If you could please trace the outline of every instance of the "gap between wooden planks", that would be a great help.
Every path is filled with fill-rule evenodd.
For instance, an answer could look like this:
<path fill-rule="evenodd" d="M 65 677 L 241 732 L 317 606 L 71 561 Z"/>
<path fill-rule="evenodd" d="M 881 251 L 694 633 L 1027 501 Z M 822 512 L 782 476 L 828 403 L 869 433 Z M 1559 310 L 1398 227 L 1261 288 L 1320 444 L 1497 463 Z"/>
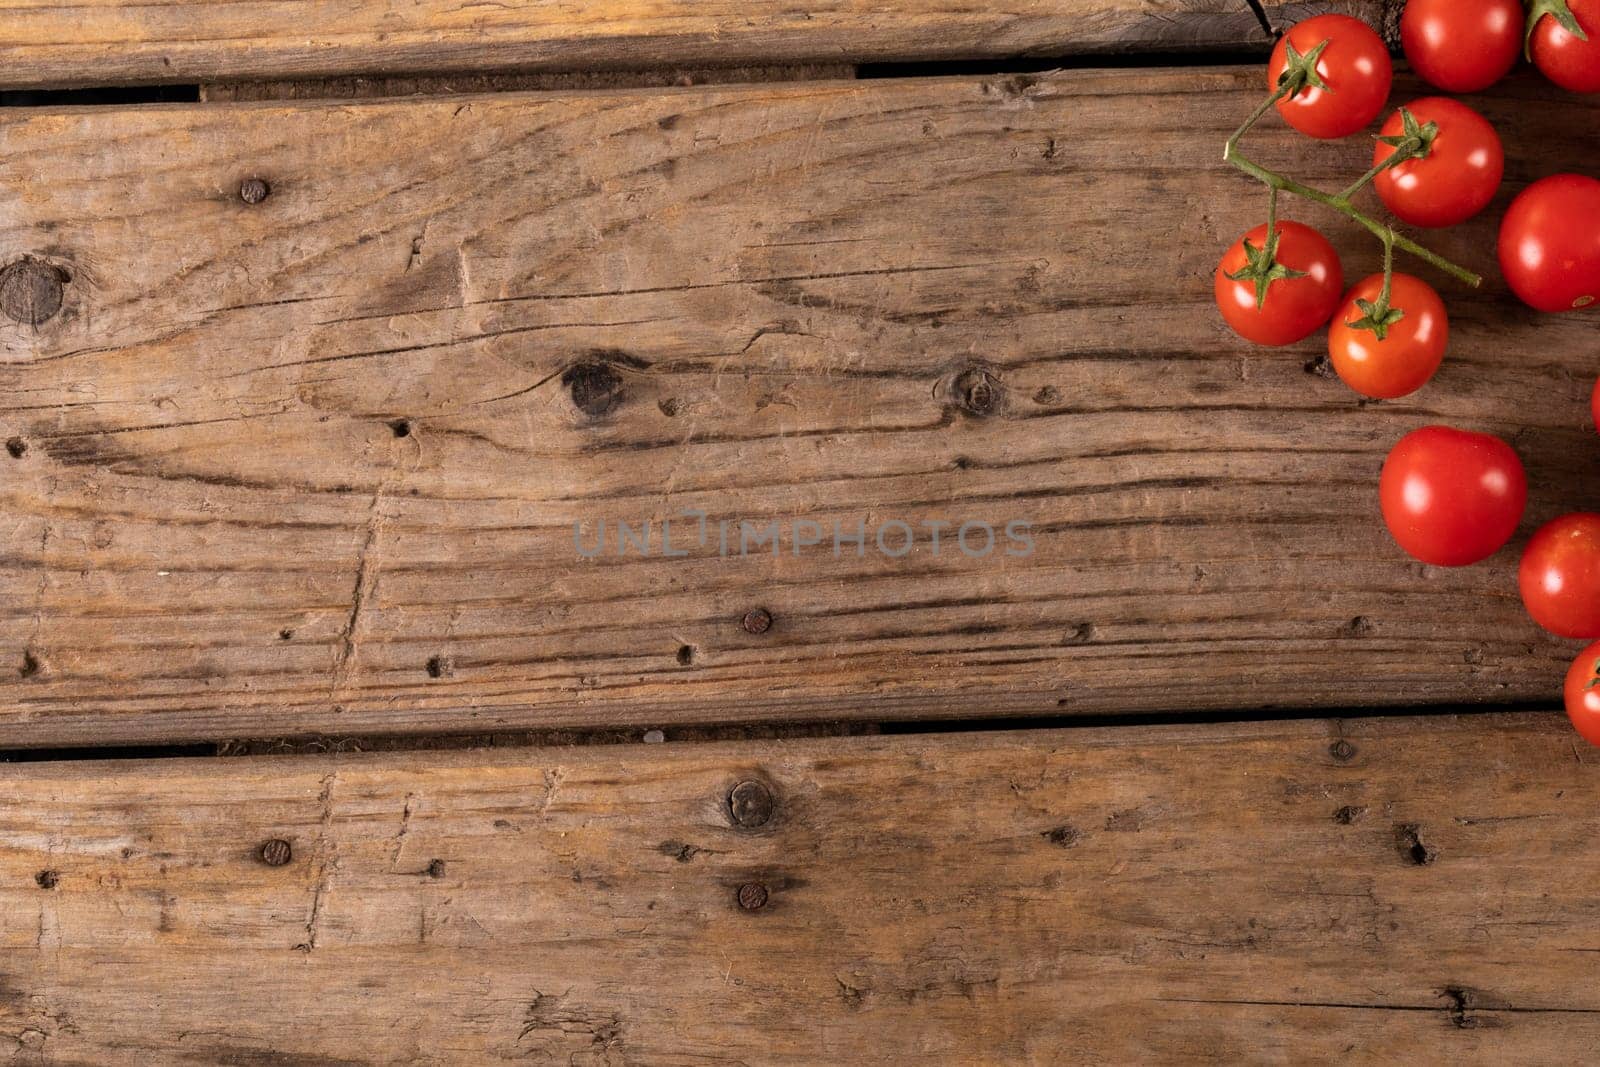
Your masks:
<path fill-rule="evenodd" d="M 0 807 L 1 1032 L 42 1062 L 211 1064 L 229 1062 L 476 1064 L 511 1061 L 623 1064 L 930 1062 L 1572 1062 L 1600 1041 L 1595 893 L 1600 766 L 1556 714 L 769 742 L 342 757 L 35 764 L 6 767 Z"/>
<path fill-rule="evenodd" d="M 1529 623 L 1514 595 L 1515 546 L 1481 567 L 1447 572 L 1409 562 L 1381 530 L 1373 494 L 1382 455 L 1409 428 L 1439 420 L 1503 433 L 1521 450 L 1534 482 L 1529 524 L 1581 506 L 1598 469 L 1584 401 L 1593 366 L 1588 323 L 1527 314 L 1503 292 L 1449 293 L 1454 346 L 1441 376 L 1412 402 L 1368 406 L 1317 371 L 1320 341 L 1281 351 L 1253 349 L 1228 336 L 1210 304 L 1215 256 L 1264 211 L 1253 185 L 1217 164 L 1217 144 L 1260 92 L 1258 69 L 1097 72 L 320 104 L 259 104 L 23 112 L 0 119 L 0 263 L 34 255 L 67 276 L 61 312 L 38 326 L 0 325 L 1 544 L 0 744 L 50 746 L 278 735 L 403 733 L 852 717 L 889 718 L 1552 700 L 1573 649 Z M 734 520 L 1027 519 L 1038 533 L 1032 558 L 805 556 L 578 559 L 571 523 L 661 520 L 691 507 Z M 1521 79 L 1480 103 L 1508 135 L 1512 190 L 1546 170 L 1580 167 L 1585 147 L 1555 133 L 1591 120 L 1594 105 Z M 1316 146 L 1269 128 L 1254 150 L 1327 187 L 1361 168 L 1362 145 Z M 1493 209 L 1476 224 L 1435 238 L 1441 251 L 1491 272 Z M 1334 221 L 1352 279 L 1378 265 L 1371 241 Z M 259 205 L 239 200 L 252 176 L 272 187 Z M 774 620 L 758 633 L 742 624 L 758 608 Z"/>
<path fill-rule="evenodd" d="M 773 0 L 672 0 L 651 4 L 614 0 L 576 5 L 455 3 L 450 0 L 354 0 L 337 4 L 251 0 L 224 4 L 192 0 L 157 5 L 125 0 L 40 5 L 21 0 L 0 0 L 0 88 L 199 81 L 238 81 L 335 76 L 512 70 L 590 70 L 810 62 L 992 59 L 1129 52 L 1264 49 L 1270 40 L 1249 0 L 1025 0 L 1002 7 L 940 0 L 822 0 L 799 8 Z"/>

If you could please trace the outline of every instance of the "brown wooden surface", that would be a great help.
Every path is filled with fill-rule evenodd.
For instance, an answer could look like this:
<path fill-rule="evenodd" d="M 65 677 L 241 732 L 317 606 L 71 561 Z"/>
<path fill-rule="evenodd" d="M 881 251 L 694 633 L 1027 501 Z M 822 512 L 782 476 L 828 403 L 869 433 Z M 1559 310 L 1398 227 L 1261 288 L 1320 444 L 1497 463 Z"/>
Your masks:
<path fill-rule="evenodd" d="M 1515 549 L 1461 572 L 1419 566 L 1391 545 L 1375 514 L 1381 457 L 1404 431 L 1435 420 L 1501 431 L 1522 451 L 1534 485 L 1529 524 L 1584 504 L 1600 466 L 1585 402 L 1594 371 L 1593 318 L 1532 316 L 1492 283 L 1477 296 L 1441 280 L 1455 316 L 1451 357 L 1435 383 L 1411 401 L 1364 406 L 1337 381 L 1307 372 L 1323 342 L 1273 352 L 1238 343 L 1218 321 L 1209 294 L 1216 255 L 1264 211 L 1253 185 L 1215 162 L 1224 132 L 1256 99 L 1257 69 L 1102 73 L 422 99 L 342 105 L 259 104 L 14 112 L 0 119 L 0 258 L 67 275 L 62 311 L 36 326 L 0 321 L 1 482 L 0 745 L 746 720 L 1550 700 L 1573 650 L 1529 623 L 1514 594 Z M 723 518 L 1031 520 L 1038 534 L 1031 558 L 883 557 L 717 558 L 711 545 L 684 559 L 578 558 L 570 523 L 665 518 L 690 507 Z M 1512 184 L 1591 159 L 1594 106 L 1525 78 L 1483 104 L 1507 135 Z M 1307 146 L 1273 126 L 1253 150 L 1327 187 L 1360 170 L 1361 144 Z M 1492 216 L 1434 242 L 1492 275 Z M 1378 265 L 1371 240 L 1333 223 L 1352 279 Z M 978 416 L 956 382 L 987 374 L 993 410 Z M 247 207 L 238 190 L 253 175 L 270 182 L 270 198 Z M 740 626 L 760 606 L 776 620 L 764 634 Z"/>
<path fill-rule="evenodd" d="M 1405 0 L 1258 0 L 1262 14 L 1274 32 L 1281 33 L 1297 22 L 1309 17 L 1332 12 L 1346 14 L 1363 20 L 1380 32 L 1398 53 L 1399 47 L 1399 20 L 1404 8 Z"/>
<path fill-rule="evenodd" d="M 316 2 L 312 0 L 248 0 L 226 3 L 192 0 L 152 5 L 134 0 L 79 0 L 67 3 L 3 0 L 0 4 L 0 88 L 314 77 L 347 74 L 482 71 L 508 68 L 570 70 L 715 64 L 961 59 L 1207 49 L 1265 49 L 1270 42 L 1248 0 L 1031 0 L 1000 6 L 937 0 L 825 0 L 800 7 L 770 0 L 633 2 L 464 4 L 455 0 Z"/>
<path fill-rule="evenodd" d="M 700 1064 L 1173 1062 L 1573 1063 L 1600 1041 L 1599 760 L 1577 747 L 1559 715 L 1368 721 L 443 754 L 5 766 L 0 801 L 0 898 L 5 916 L 0 1027 L 21 1062 L 68 1064 Z M 734 830 L 724 803 L 731 786 L 748 778 L 768 784 L 777 804 L 764 827 Z M 735 904 L 739 887 L 758 882 L 769 895 L 756 912 Z M 288 842 L 284 866 L 261 863 L 262 844 Z"/>

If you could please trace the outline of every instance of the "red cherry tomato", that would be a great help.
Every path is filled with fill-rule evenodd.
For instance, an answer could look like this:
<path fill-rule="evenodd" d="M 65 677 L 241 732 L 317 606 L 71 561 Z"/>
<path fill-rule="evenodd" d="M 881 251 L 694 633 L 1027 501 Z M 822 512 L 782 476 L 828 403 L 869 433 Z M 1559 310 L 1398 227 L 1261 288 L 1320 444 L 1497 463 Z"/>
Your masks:
<path fill-rule="evenodd" d="M 1288 123 L 1299 131 L 1316 138 L 1333 139 L 1344 137 L 1363 129 L 1375 119 L 1388 99 L 1392 80 L 1392 65 L 1387 48 L 1369 25 L 1348 16 L 1331 14 L 1313 17 L 1294 25 L 1276 44 L 1269 65 L 1268 90 L 1276 91 L 1288 64 L 1288 49 L 1292 46 L 1299 56 L 1307 56 L 1325 40 L 1328 44 L 1315 63 L 1315 73 L 1326 89 L 1310 83 L 1275 105 Z"/>
<path fill-rule="evenodd" d="M 1600 180 L 1572 174 L 1560 174 L 1540 180 L 1523 191 L 1511 204 L 1501 225 L 1498 247 L 1499 261 L 1508 284 L 1523 301 L 1540 311 L 1557 312 L 1587 307 L 1600 298 Z"/>
<path fill-rule="evenodd" d="M 1301 276 L 1270 280 L 1263 305 L 1258 309 L 1255 281 L 1229 278 L 1248 265 L 1247 241 L 1255 249 L 1263 249 L 1267 236 L 1266 225 L 1257 226 L 1227 250 L 1216 271 L 1214 285 L 1216 302 L 1225 320 L 1241 337 L 1262 345 L 1280 346 L 1295 343 L 1309 336 L 1328 321 L 1339 301 L 1343 286 L 1342 264 L 1333 246 L 1317 230 L 1294 221 L 1281 221 L 1276 225 L 1279 238 L 1276 262 Z"/>
<path fill-rule="evenodd" d="M 1402 138 L 1406 132 L 1402 111 L 1410 114 L 1418 127 L 1436 126 L 1425 156 L 1404 161 L 1379 174 L 1373 184 L 1384 205 L 1403 222 L 1422 227 L 1452 227 L 1478 214 L 1494 199 L 1504 173 L 1504 154 L 1501 140 L 1490 123 L 1471 107 L 1448 98 L 1434 97 L 1416 101 L 1391 115 L 1380 130 L 1380 138 Z M 1374 150 L 1373 166 L 1379 165 L 1396 153 L 1396 146 L 1379 139 Z"/>
<path fill-rule="evenodd" d="M 1563 26 L 1555 14 L 1545 14 L 1534 27 L 1529 38 L 1530 54 L 1536 66 L 1550 80 L 1562 88 L 1577 92 L 1600 92 L 1600 0 L 1567 0 L 1568 9 L 1588 39 L 1584 40 Z"/>
<path fill-rule="evenodd" d="M 1584 649 L 1573 662 L 1565 678 L 1564 693 L 1565 708 L 1574 728 L 1589 743 L 1600 746 L 1600 642 L 1595 642 Z"/>
<path fill-rule="evenodd" d="M 1452 94 L 1482 91 L 1500 80 L 1513 68 L 1521 50 L 1525 17 L 1520 0 L 1408 0 L 1400 22 L 1401 44 L 1412 69 L 1429 83 Z"/>
<path fill-rule="evenodd" d="M 1380 478 L 1380 504 L 1385 523 L 1398 544 L 1416 559 L 1438 566 L 1463 566 L 1483 560 L 1498 551 L 1512 536 L 1522 517 L 1528 489 L 1522 463 L 1509 445 L 1494 436 L 1431 425 L 1408 434 L 1390 451 Z"/>
<path fill-rule="evenodd" d="M 1355 391 L 1371 398 L 1394 399 L 1413 393 L 1431 379 L 1442 362 L 1448 340 L 1448 319 L 1443 302 L 1432 287 L 1411 275 L 1395 273 L 1391 286 L 1390 309 L 1401 311 L 1401 318 L 1385 329 L 1382 339 L 1373 329 L 1354 325 L 1364 320 L 1367 313 L 1356 301 L 1378 302 L 1384 282 L 1381 272 L 1365 278 L 1351 289 L 1331 323 L 1329 337 L 1330 361 L 1342 380 Z"/>
<path fill-rule="evenodd" d="M 1534 533 L 1525 549 L 1519 569 L 1519 585 L 1524 604 L 1533 619 L 1548 631 L 1563 637 L 1583 639 L 1600 638 L 1600 514 L 1574 512 L 1551 521 Z"/>

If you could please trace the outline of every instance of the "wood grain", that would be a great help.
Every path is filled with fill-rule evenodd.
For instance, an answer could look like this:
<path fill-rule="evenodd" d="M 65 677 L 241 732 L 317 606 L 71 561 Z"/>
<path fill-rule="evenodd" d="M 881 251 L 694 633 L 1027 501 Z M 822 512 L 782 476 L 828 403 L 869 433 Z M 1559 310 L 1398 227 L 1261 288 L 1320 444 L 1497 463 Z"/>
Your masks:
<path fill-rule="evenodd" d="M 1340 13 L 1361 19 L 1380 32 L 1393 49 L 1399 51 L 1399 22 L 1406 0 L 1258 0 L 1259 6 L 1267 23 L 1275 33 L 1282 33 L 1297 22 L 1307 18 L 1326 13 Z"/>
<path fill-rule="evenodd" d="M 0 745 L 740 721 L 1552 700 L 1573 650 L 1528 622 L 1514 592 L 1515 549 L 1461 572 L 1418 566 L 1392 546 L 1376 517 L 1374 482 L 1385 452 L 1405 431 L 1436 420 L 1497 431 L 1515 441 L 1534 481 L 1528 525 L 1585 504 L 1600 467 L 1585 402 L 1593 376 L 1594 319 L 1528 314 L 1497 285 L 1474 297 L 1441 280 L 1455 316 L 1452 354 L 1437 381 L 1411 401 L 1369 406 L 1314 370 L 1321 340 L 1285 350 L 1252 349 L 1226 333 L 1211 304 L 1215 257 L 1265 211 L 1252 184 L 1215 162 L 1224 133 L 1256 98 L 1257 69 L 1021 76 L 369 101 L 37 111 L 0 118 L 0 262 L 32 260 L 65 278 L 62 312 L 37 326 L 0 323 L 0 516 Z M 1480 103 L 1508 135 L 1512 187 L 1589 158 L 1595 104 L 1549 92 L 1530 77 Z M 880 526 L 895 518 L 925 530 L 909 557 L 820 550 L 719 557 L 717 520 Z M 925 522 L 1033 523 L 1031 557 L 932 555 Z M 1271 127 L 1251 150 L 1329 188 L 1362 168 L 1360 143 L 1314 146 Z M 1492 275 L 1493 212 L 1434 243 Z M 1373 241 L 1296 204 L 1289 211 L 1329 226 L 1353 279 L 1378 266 Z M 710 515 L 707 545 L 673 535 L 685 558 L 660 558 L 659 523 L 690 508 Z M 655 555 L 615 555 L 615 522 L 656 521 Z M 612 552 L 580 559 L 572 523 L 612 524 Z M 238 193 L 255 176 L 272 192 L 252 207 Z M 742 624 L 757 607 L 774 619 L 763 633 Z"/>
<path fill-rule="evenodd" d="M 120 1064 L 567 1064 L 1068 1063 L 1574 1063 L 1600 1043 L 1596 885 L 1600 764 L 1556 714 L 733 744 L 637 746 L 404 756 L 228 759 L 7 766 L 0 802 L 0 896 L 5 913 L 0 1032 L 16 1044 L 17 1062 Z M 776 799 L 764 825 L 735 828 L 726 797 L 743 780 L 761 781 Z M 740 886 L 765 888 L 761 909 L 738 907 Z"/>
<path fill-rule="evenodd" d="M 774 0 L 628 2 L 475 4 L 449 0 L 355 0 L 334 4 L 297 0 L 185 1 L 157 4 L 126 0 L 0 1 L 0 88 L 194 81 L 235 81 L 365 74 L 428 73 L 498 70 L 570 70 L 782 63 L 986 59 L 1147 51 L 1265 49 L 1270 42 L 1248 0 L 1025 0 L 1005 5 L 979 5 L 948 0 L 822 0 L 799 7 Z"/>

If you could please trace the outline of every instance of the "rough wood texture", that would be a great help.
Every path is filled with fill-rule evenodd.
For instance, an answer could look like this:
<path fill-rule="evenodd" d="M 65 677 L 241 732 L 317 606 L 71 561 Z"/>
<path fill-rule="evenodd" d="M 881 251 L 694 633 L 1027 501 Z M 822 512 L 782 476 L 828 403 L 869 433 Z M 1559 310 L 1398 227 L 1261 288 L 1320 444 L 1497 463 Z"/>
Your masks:
<path fill-rule="evenodd" d="M 570 70 L 719 64 L 969 59 L 1171 50 L 1265 48 L 1270 42 L 1248 0 L 1026 0 L 1002 6 L 938 0 L 824 0 L 799 7 L 773 0 L 631 2 L 474 4 L 448 0 L 354 0 L 342 3 L 272 0 L 219 3 L 197 0 L 152 5 L 130 0 L 79 0 L 73 3 L 3 0 L 0 4 L 0 88 L 318 77 L 351 74 L 481 71 L 499 69 Z"/>
<path fill-rule="evenodd" d="M 0 1033 L 16 1043 L 17 1062 L 120 1064 L 459 1064 L 1180 1063 L 1576 1063 L 1600 1044 L 1599 907 L 1600 764 L 1557 715 L 1503 718 L 1237 726 L 390 756 L 8 766 L 0 811 L 0 895 L 6 915 Z M 741 780 L 764 783 L 741 791 L 736 829 L 727 798 Z"/>
<path fill-rule="evenodd" d="M 1263 15 L 1274 33 L 1281 33 L 1297 22 L 1316 15 L 1333 12 L 1345 14 L 1361 19 L 1379 31 L 1394 49 L 1399 49 L 1399 19 L 1404 10 L 1405 0 L 1257 0 Z"/>
<path fill-rule="evenodd" d="M 1375 476 L 1394 439 L 1430 420 L 1489 428 L 1514 439 L 1534 481 L 1529 523 L 1588 504 L 1600 467 L 1585 403 L 1594 372 L 1593 318 L 1533 316 L 1498 288 L 1473 297 L 1441 280 L 1456 319 L 1451 357 L 1436 382 L 1411 402 L 1368 406 L 1314 369 L 1320 339 L 1283 352 L 1250 348 L 1225 332 L 1209 295 L 1216 255 L 1265 211 L 1253 185 L 1215 162 L 1225 132 L 1255 101 L 1260 71 L 1245 69 L 416 99 L 343 105 L 265 104 L 12 114 L 0 120 L 0 262 L 33 257 L 65 280 L 62 310 L 37 326 L 0 322 L 0 515 L 1 745 L 752 720 L 1553 699 L 1572 651 L 1528 622 L 1515 596 L 1515 548 L 1476 568 L 1443 572 L 1407 560 L 1376 519 Z M 580 559 L 571 523 L 660 520 L 697 507 L 712 521 L 910 522 L 924 532 L 910 557 L 816 551 L 724 558 L 676 529 L 677 559 L 632 554 Z M 1585 166 L 1595 106 L 1524 79 L 1482 104 L 1508 136 L 1513 188 L 1539 172 Z M 931 555 L 925 521 L 1033 522 L 1031 557 Z M 1362 169 L 1362 144 L 1320 145 L 1268 128 L 1254 150 L 1329 188 Z M 1492 216 L 1436 242 L 1492 274 Z M 1333 223 L 1352 279 L 1378 266 L 1374 241 Z M 239 197 L 249 177 L 271 188 L 254 206 Z"/>

